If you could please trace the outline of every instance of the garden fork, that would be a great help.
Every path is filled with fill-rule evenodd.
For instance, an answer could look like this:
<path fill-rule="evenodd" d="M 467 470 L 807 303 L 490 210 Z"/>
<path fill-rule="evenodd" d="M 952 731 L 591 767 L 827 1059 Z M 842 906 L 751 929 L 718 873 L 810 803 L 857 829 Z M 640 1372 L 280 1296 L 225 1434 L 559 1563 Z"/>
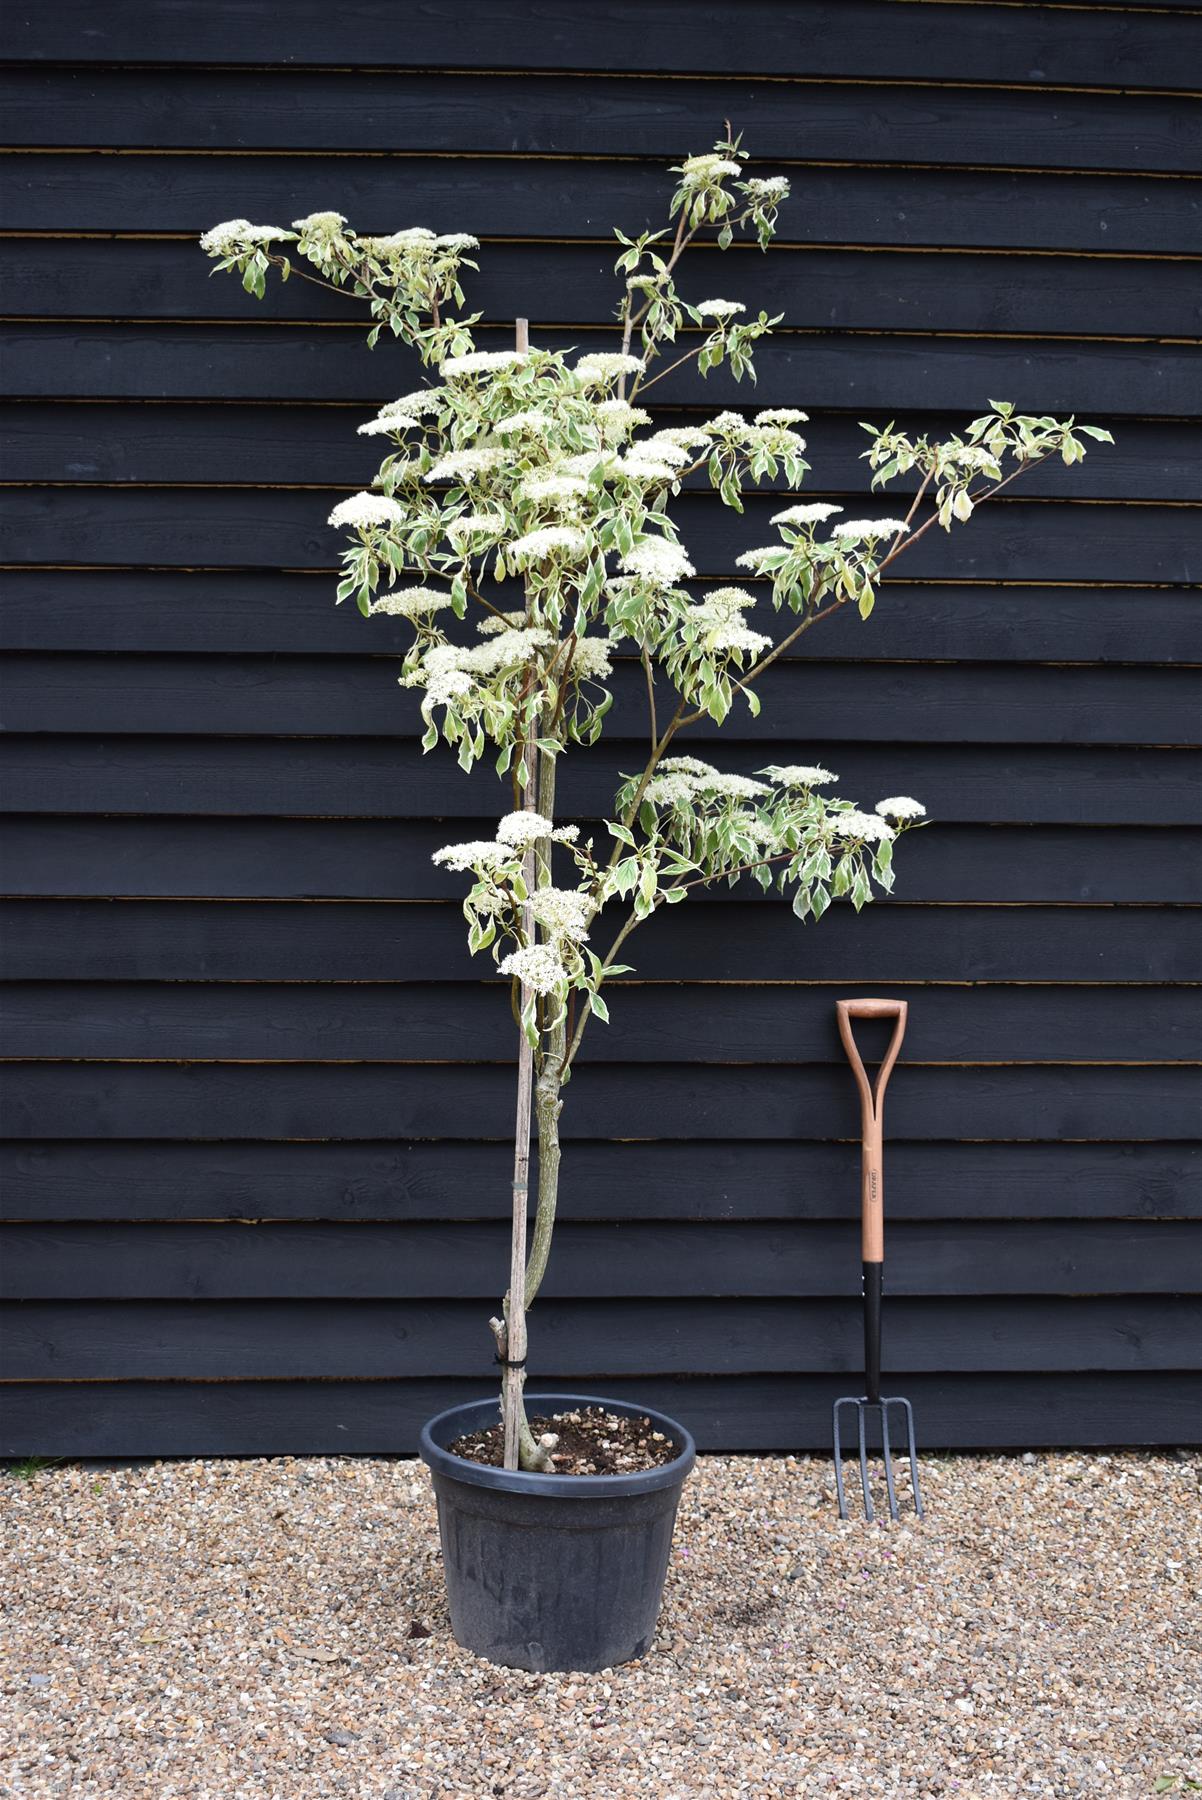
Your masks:
<path fill-rule="evenodd" d="M 845 1396 L 835 1401 L 833 1409 L 834 1456 L 839 1517 L 848 1518 L 842 1470 L 841 1408 L 854 1407 L 864 1510 L 869 1522 L 874 1518 L 868 1466 L 867 1421 L 869 1412 L 879 1413 L 884 1473 L 891 1519 L 899 1519 L 889 1434 L 889 1407 L 900 1408 L 904 1420 L 915 1512 L 923 1518 L 912 1409 L 908 1400 L 898 1396 L 881 1397 L 881 1306 L 883 1266 L 883 1102 L 885 1089 L 900 1050 L 908 1012 L 907 1002 L 867 998 L 836 1003 L 838 1029 L 859 1089 L 862 1115 L 862 1187 L 861 1196 L 865 1390 L 862 1397 Z M 896 1022 L 890 1043 L 873 1084 L 869 1080 L 854 1039 L 853 1019 L 895 1018 Z"/>

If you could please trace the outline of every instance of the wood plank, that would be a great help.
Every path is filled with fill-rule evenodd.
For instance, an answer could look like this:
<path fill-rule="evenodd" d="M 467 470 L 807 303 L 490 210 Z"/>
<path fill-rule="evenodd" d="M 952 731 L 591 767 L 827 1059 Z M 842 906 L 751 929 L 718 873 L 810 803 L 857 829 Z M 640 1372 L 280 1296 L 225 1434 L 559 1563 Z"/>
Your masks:
<path fill-rule="evenodd" d="M 15 62 L 133 63 L 344 66 L 349 41 L 358 67 L 386 69 L 509 69 L 819 77 L 1048 86 L 1179 89 L 1197 64 L 1198 22 L 1182 14 L 1083 9 L 1031 8 L 1031 28 L 1018 32 L 1005 8 L 974 5 L 910 6 L 903 17 L 888 1 L 743 0 L 736 17 L 721 0 L 597 0 L 585 11 L 566 1 L 499 0 L 471 10 L 471 30 L 465 32 L 463 16 L 438 4 L 409 12 L 404 34 L 368 0 L 352 0 L 335 18 L 319 0 L 296 0 L 289 13 L 289 43 L 282 57 L 277 15 L 269 0 L 178 0 L 163 14 L 130 0 L 113 0 L 100 19 L 85 0 L 61 0 L 51 13 L 16 17 L 10 28 L 7 56 Z M 1035 62 L 1029 32 L 1037 27 Z"/>
<path fill-rule="evenodd" d="M 432 1138 L 460 1135 L 505 1140 L 512 1133 L 513 1075 L 505 1065 L 294 1064 L 253 1066 L 96 1063 L 9 1063 L 4 1070 L 4 1134 L 13 1137 L 54 1137 L 376 1139 L 384 1120 L 398 1136 Z M 1061 1139 L 1143 1141 L 1188 1139 L 1196 1127 L 1199 1083 L 1191 1067 L 1037 1066 L 940 1068 L 908 1065 L 897 1072 L 891 1092 L 891 1136 L 910 1140 L 950 1134 L 967 1140 Z M 773 1138 L 854 1137 L 859 1130 L 858 1107 L 845 1070 L 821 1065 L 708 1067 L 684 1064 L 628 1067 L 596 1064 L 574 1082 L 561 1127 L 567 1139 L 612 1134 L 638 1138 Z"/>
<path fill-rule="evenodd" d="M 295 568 L 335 569 L 346 537 L 324 523 L 335 495 L 293 490 L 168 489 L 0 489 L 0 517 L 9 524 L 9 561 L 20 563 Z M 928 533 L 896 564 L 908 580 L 946 579 L 1024 582 L 1191 583 L 1202 575 L 1198 507 L 1023 502 L 1006 497 L 982 508 L 966 528 Z M 673 504 L 673 516 L 700 576 L 737 576 L 736 557 L 746 548 L 779 541 L 768 519 L 781 506 L 778 495 L 750 495 L 743 518 L 724 507 L 714 494 L 681 494 Z M 886 498 L 872 507 L 871 516 L 885 516 Z"/>
<path fill-rule="evenodd" d="M 690 907 L 653 919 L 628 941 L 643 980 L 773 980 L 785 975 L 825 982 L 1129 981 L 1143 984 L 1200 979 L 1195 908 L 928 906 L 889 902 L 859 917 L 839 901 L 816 929 L 801 926 L 786 905 L 730 900 L 720 908 Z M 6 979 L 83 980 L 275 980 L 414 981 L 479 977 L 490 963 L 468 959 L 461 910 L 455 905 L 411 903 L 325 904 L 49 900 L 6 902 L 0 909 L 0 966 Z"/>
<path fill-rule="evenodd" d="M 740 725 L 745 741 L 776 744 L 783 720 L 804 718 L 813 734 L 834 739 L 854 716 L 863 742 L 923 739 L 928 743 L 1192 744 L 1202 736 L 1197 677 L 1192 669 L 975 666 L 796 662 L 777 668 L 762 684 L 764 712 Z M 379 737 L 391 733 L 418 737 L 424 729 L 417 691 L 397 689 L 398 662 L 386 655 L 330 660 L 284 653 L 259 657 L 60 654 L 10 656 L 0 668 L 0 729 L 14 733 L 190 735 Z M 648 715 L 643 671 L 629 656 L 618 662 L 608 686 L 615 699 L 607 726 L 618 738 L 636 738 Z M 377 634 L 378 649 L 400 652 L 413 635 L 405 626 Z M 671 717 L 679 696 L 664 683 L 658 693 L 659 717 Z M 764 625 L 782 637 L 793 620 L 776 621 L 765 611 Z M 717 737 L 719 728 L 706 718 L 695 727 L 697 737 Z"/>
<path fill-rule="evenodd" d="M 423 758 L 412 741 L 310 739 L 300 752 L 291 740 L 12 738 L 7 747 L 7 806 L 12 813 L 97 813 L 393 817 L 400 802 L 421 810 L 421 816 L 451 820 L 496 815 L 509 802 L 490 769 L 478 768 L 467 778 L 449 758 Z M 875 796 L 898 789 L 900 775 L 938 823 L 1194 825 L 1197 819 L 1198 752 L 1178 749 L 964 745 L 952 759 L 938 747 L 777 741 L 773 760 L 819 762 L 841 776 L 840 793 L 875 804 Z M 591 819 L 608 815 L 620 773 L 643 766 L 642 746 L 613 741 L 564 771 L 560 817 Z M 763 765 L 764 749 L 733 740 L 725 745 L 718 762 L 725 769 L 749 774 Z"/>
<path fill-rule="evenodd" d="M 1016 256 L 943 247 L 928 252 L 883 246 L 860 250 L 811 245 L 774 247 L 750 266 L 743 252 L 724 253 L 705 244 L 691 247 L 679 270 L 679 291 L 694 301 L 736 286 L 771 313 L 782 313 L 789 330 L 892 330 L 1078 336 L 1189 337 L 1202 327 L 1196 265 L 1190 258 L 1146 260 L 1105 254 Z M 207 320 L 356 322 L 364 319 L 362 301 L 302 281 L 274 284 L 267 307 L 227 277 L 207 279 L 195 238 L 13 236 L 0 241 L 0 266 L 9 317 L 193 321 Z M 533 261 L 552 322 L 610 326 L 615 288 L 611 250 L 599 244 L 544 242 L 537 247 L 490 238 L 483 229 L 480 268 L 467 276 L 470 305 L 496 326 L 529 305 Z M 1170 103 L 1156 99 L 1157 118 Z M 1125 138 L 1124 157 L 1137 147 Z M 968 103 L 979 108 L 979 90 Z"/>
<path fill-rule="evenodd" d="M 402 641 L 400 629 L 378 620 L 366 624 L 352 607 L 335 605 L 332 577 L 321 573 L 23 568 L 0 574 L 6 601 L 0 612 L 0 649 L 63 651 L 277 653 L 285 643 L 297 654 L 358 655 L 383 648 L 385 631 Z M 1194 593 L 1151 588 L 985 585 L 952 580 L 930 584 L 887 581 L 868 629 L 847 611 L 799 641 L 789 658 L 922 661 L 937 647 L 943 659 L 1025 663 L 1030 661 L 1151 663 L 1202 662 L 1202 609 Z M 765 584 L 746 583 L 766 598 Z"/>
<path fill-rule="evenodd" d="M 625 78 L 600 72 L 556 78 L 501 73 L 428 75 L 277 67 L 263 69 L 162 68 L 149 80 L 144 70 L 117 67 L 8 69 L 0 73 L 0 108 L 9 122 L 9 141 L 34 148 L 215 149 L 377 152 L 382 142 L 407 153 L 598 156 L 621 144 L 625 154 L 676 160 L 691 146 L 708 146 L 720 117 L 748 123 L 747 144 L 756 159 L 858 162 L 1087 169 L 1194 173 L 1198 112 L 1194 101 L 1169 97 L 1063 91 L 1049 95 L 1013 88 L 857 87 L 843 83 Z"/>
<path fill-rule="evenodd" d="M 86 897 L 104 893 L 128 898 L 337 899 L 454 899 L 462 894 L 459 878 L 429 860 L 447 836 L 443 824 L 415 821 L 77 817 L 4 817 L 1 827 L 10 850 L 0 875 L 0 887 L 11 897 Z M 904 894 L 908 901 L 1023 903 L 1193 903 L 1202 889 L 1202 831 L 1183 829 L 941 826 L 909 837 L 905 846 Z M 495 828 L 495 818 L 464 825 L 465 837 L 487 837 Z M 704 898 L 725 905 L 730 891 L 722 889 Z M 752 899 L 755 890 L 741 886 L 735 891 L 742 900 Z"/>
<path fill-rule="evenodd" d="M 23 1305 L 35 1301 L 425 1300 L 492 1299 L 506 1284 L 509 1227 L 498 1222 L 436 1224 L 125 1224 L 11 1225 L 5 1229 L 0 1298 Z M 852 1222 L 794 1225 L 737 1221 L 726 1224 L 563 1223 L 539 1300 L 680 1298 L 819 1298 L 858 1295 L 861 1285 L 859 1235 Z M 890 1226 L 888 1246 L 889 1297 L 1168 1295 L 1202 1292 L 1202 1224 L 1186 1223 L 954 1221 Z"/>
<path fill-rule="evenodd" d="M 634 161 L 406 156 L 403 160 L 404 218 L 397 219 L 399 160 L 393 153 L 350 157 L 174 154 L 98 155 L 66 151 L 0 154 L 0 231 L 202 232 L 220 220 L 238 216 L 286 227 L 297 214 L 336 208 L 361 232 L 388 233 L 415 218 L 437 230 L 489 231 L 493 236 L 529 239 L 586 238 L 610 242 L 613 225 L 632 235 L 664 226 L 675 178 L 656 165 Z M 781 212 L 780 238 L 786 243 L 1070 251 L 1114 254 L 1196 255 L 1202 208 L 1195 181 L 1168 177 L 1143 182 L 1128 175 L 810 166 L 804 172 L 804 204 Z"/>
<path fill-rule="evenodd" d="M 414 1454 L 424 1421 L 448 1406 L 491 1395 L 486 1381 L 385 1381 L 175 1382 L 164 1381 L 12 1384 L 5 1388 L 0 1456 L 212 1456 L 297 1454 Z M 1189 1373 L 995 1376 L 913 1375 L 905 1383 L 916 1410 L 921 1448 L 1025 1449 L 1034 1446 L 1178 1445 L 1202 1442 L 1196 1377 Z M 645 1375 L 606 1383 L 605 1394 L 664 1410 L 687 1426 L 703 1451 L 754 1452 L 807 1449 L 829 1457 L 831 1402 L 848 1386 L 844 1377 L 778 1376 L 667 1379 Z M 573 1389 L 554 1376 L 532 1383 L 531 1395 Z"/>
<path fill-rule="evenodd" d="M 9 1218 L 31 1222 L 135 1220 L 249 1220 L 410 1221 L 508 1218 L 511 1159 L 507 1145 L 457 1142 L 265 1143 L 21 1140 L 0 1144 L 0 1186 Z M 894 1222 L 941 1219 L 1202 1219 L 1202 1146 L 1194 1144 L 889 1142 L 889 1213 Z M 854 1220 L 859 1204 L 859 1143 L 694 1142 L 575 1142 L 567 1157 L 558 1215 L 565 1221 L 626 1220 L 633 1210 L 644 1220 Z"/>
<path fill-rule="evenodd" d="M 26 1302 L 9 1313 L 4 1372 L 6 1380 L 204 1380 L 483 1377 L 489 1370 L 488 1302 L 280 1301 L 259 1302 Z M 595 1390 L 609 1378 L 643 1375 L 840 1374 L 855 1381 L 863 1364 L 860 1299 L 836 1300 L 661 1300 L 539 1302 L 531 1318 L 531 1352 L 538 1365 Z M 1013 1373 L 1186 1371 L 1197 1369 L 1202 1338 L 1202 1302 L 1176 1297 L 898 1299 L 890 1301 L 886 1362 L 892 1373 Z"/>
<path fill-rule="evenodd" d="M 858 396 L 855 413 L 881 423 L 909 412 L 958 411 L 966 421 L 993 395 L 1010 400 L 1020 409 L 1069 413 L 1111 425 L 1120 417 L 1193 419 L 1202 414 L 1202 384 L 1191 345 L 1038 339 L 874 334 L 833 331 L 828 334 L 787 333 L 770 339 L 758 356 L 759 382 L 754 392 L 732 381 L 725 363 L 700 387 L 690 368 L 668 375 L 658 392 L 664 406 L 704 405 L 710 413 L 729 406 L 805 405 L 806 411 L 845 410 L 851 395 Z M 416 383 L 420 374 L 408 352 L 388 345 L 372 355 L 360 326 L 308 328 L 273 322 L 266 311 L 259 324 L 112 324 L 92 321 L 9 323 L 0 332 L 11 398 L 75 400 L 331 401 L 369 411 Z M 592 333 L 536 327 L 536 341 L 549 348 L 586 348 L 599 341 Z M 498 335 L 481 330 L 480 347 L 496 347 Z"/>
<path fill-rule="evenodd" d="M 340 406 L 214 407 L 164 403 L 63 405 L 26 401 L 0 408 L 0 429 L 8 446 L 6 472 L 9 482 L 160 486 L 165 483 L 220 486 L 266 484 L 355 488 L 369 485 L 381 461 L 381 444 L 356 436 L 359 410 Z M 1195 501 L 1197 494 L 1197 428 L 1183 424 L 1129 420 L 1119 429 L 1118 440 L 1069 469 L 1053 457 L 1026 473 L 1022 491 L 1026 499 Z M 856 418 L 826 414 L 807 425 L 807 459 L 827 492 L 857 497 L 855 507 L 880 504 L 862 453 L 869 440 Z M 906 420 L 907 431 L 945 439 L 964 428 L 964 414 L 934 413 Z M 695 423 L 698 411 L 676 408 L 656 412 L 656 428 Z M 890 485 L 887 494 L 913 493 L 917 478 L 911 474 Z M 687 477 L 687 490 L 709 491 L 704 471 Z M 783 475 L 761 491 L 788 491 Z"/>
<path fill-rule="evenodd" d="M 510 1062 L 514 1055 L 514 1023 L 496 993 L 502 982 L 468 987 L 439 981 L 419 984 L 303 983 L 14 983 L 0 987 L 0 1029 L 8 1058 L 261 1061 L 411 1062 L 417 1052 L 428 1062 Z M 1202 1013 L 1196 993 L 1185 987 L 1048 985 L 888 989 L 889 997 L 910 1001 L 911 1013 L 903 1055 L 907 1063 L 1202 1062 Z M 610 1028 L 591 1031 L 581 1055 L 589 1062 L 803 1063 L 843 1061 L 831 998 L 824 989 L 782 982 L 767 987 L 646 985 L 624 980 L 613 983 Z"/>

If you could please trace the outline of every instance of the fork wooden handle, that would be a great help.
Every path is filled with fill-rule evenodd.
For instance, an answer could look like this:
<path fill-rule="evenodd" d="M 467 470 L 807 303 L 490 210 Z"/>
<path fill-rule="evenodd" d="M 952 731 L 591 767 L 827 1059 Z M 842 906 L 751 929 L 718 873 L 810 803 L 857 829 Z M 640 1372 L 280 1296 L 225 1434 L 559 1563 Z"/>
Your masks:
<path fill-rule="evenodd" d="M 860 1093 L 862 1120 L 862 1262 L 880 1264 L 883 1260 L 883 1101 L 888 1080 L 899 1054 L 907 1020 L 908 1003 L 889 999 L 863 998 L 836 1002 L 836 1013 L 840 1036 Z M 891 1040 L 874 1082 L 870 1082 L 854 1038 L 853 1019 L 894 1018 L 895 1025 Z"/>

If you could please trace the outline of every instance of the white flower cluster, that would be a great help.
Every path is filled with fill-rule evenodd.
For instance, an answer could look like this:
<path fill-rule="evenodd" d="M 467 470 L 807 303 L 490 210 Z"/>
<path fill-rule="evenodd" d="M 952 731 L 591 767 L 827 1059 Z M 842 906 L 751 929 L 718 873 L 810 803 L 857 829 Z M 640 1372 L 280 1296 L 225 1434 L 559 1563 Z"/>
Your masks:
<path fill-rule="evenodd" d="M 493 472 L 506 459 L 507 453 L 500 448 L 484 447 L 470 447 L 453 451 L 437 460 L 425 474 L 424 480 L 428 482 L 445 481 L 459 481 L 468 482 Z"/>
<path fill-rule="evenodd" d="M 603 437 L 608 441 L 620 438 L 639 426 L 651 423 L 651 415 L 643 409 L 617 397 L 610 397 L 596 404 L 594 414 L 601 428 Z"/>
<path fill-rule="evenodd" d="M 402 509 L 396 501 L 388 497 L 364 491 L 354 495 L 338 503 L 328 516 L 328 523 L 334 527 L 348 526 L 364 529 L 371 527 L 400 523 L 404 517 Z"/>
<path fill-rule="evenodd" d="M 801 525 L 821 522 L 842 512 L 842 507 L 833 504 L 817 503 L 792 505 L 772 516 L 770 521 L 774 524 Z"/>
<path fill-rule="evenodd" d="M 791 788 L 808 788 L 812 786 L 825 785 L 838 779 L 836 775 L 821 766 L 793 765 L 770 765 L 760 772 L 770 777 L 776 785 Z"/>
<path fill-rule="evenodd" d="M 241 250 L 261 244 L 292 238 L 292 233 L 273 226 L 255 226 L 247 219 L 239 218 L 222 222 L 205 232 L 199 240 L 201 249 L 210 255 L 223 257 L 237 254 Z"/>
<path fill-rule="evenodd" d="M 809 414 L 797 408 L 773 408 L 764 410 L 756 414 L 753 423 L 758 426 L 789 426 L 795 423 L 808 422 Z"/>
<path fill-rule="evenodd" d="M 571 671 L 574 678 L 601 680 L 612 673 L 612 655 L 616 644 L 609 638 L 583 636 L 577 639 L 572 655 Z"/>
<path fill-rule="evenodd" d="M 445 846 L 434 852 L 431 859 L 435 865 L 447 867 L 457 873 L 472 869 L 486 869 L 492 871 L 515 861 L 513 850 L 498 842 L 489 840 L 476 840 Z"/>
<path fill-rule="evenodd" d="M 875 808 L 877 814 L 887 819 L 896 819 L 902 821 L 924 817 L 926 813 L 926 807 L 914 799 L 906 796 L 894 796 L 879 801 Z"/>
<path fill-rule="evenodd" d="M 589 540 L 583 532 L 566 526 L 549 526 L 533 530 L 512 541 L 507 548 L 508 557 L 520 566 L 528 566 L 532 563 L 559 558 L 570 561 L 581 560 L 588 552 Z"/>
<path fill-rule="evenodd" d="M 388 403 L 380 409 L 379 417 L 389 417 L 399 412 L 420 418 L 428 414 L 440 411 L 446 395 L 446 389 L 439 387 L 427 387 L 400 397 Z"/>
<path fill-rule="evenodd" d="M 722 299 L 707 299 L 696 304 L 695 311 L 703 317 L 710 317 L 720 320 L 746 312 L 745 304 Z"/>
<path fill-rule="evenodd" d="M 619 474 L 633 482 L 675 481 L 679 466 L 667 455 L 656 455 L 653 447 L 648 444 L 636 444 L 617 462 L 616 469 Z M 685 455 L 681 452 L 681 460 L 686 460 Z"/>
<path fill-rule="evenodd" d="M 626 574 L 637 577 L 651 585 L 665 588 L 696 573 L 682 546 L 663 538 L 646 538 L 634 546 L 620 561 L 620 567 Z"/>
<path fill-rule="evenodd" d="M 876 813 L 870 814 L 854 809 L 830 815 L 830 823 L 836 835 L 864 842 L 887 841 L 895 836 L 894 830 Z"/>
<path fill-rule="evenodd" d="M 770 178 L 754 177 L 748 179 L 745 184 L 748 195 L 754 201 L 761 204 L 765 202 L 777 203 L 789 197 L 790 184 L 786 177 L 768 177 Z"/>
<path fill-rule="evenodd" d="M 771 790 L 767 785 L 748 777 L 722 772 L 697 759 L 689 757 L 665 758 L 658 767 L 663 773 L 657 773 L 648 784 L 644 796 L 654 804 L 692 804 L 700 795 L 739 799 L 753 799 L 767 795 Z"/>
<path fill-rule="evenodd" d="M 452 541 L 470 538 L 486 537 L 499 539 L 505 529 L 506 521 L 502 515 L 493 513 L 474 513 L 460 516 L 446 525 L 446 536 Z"/>
<path fill-rule="evenodd" d="M 639 373 L 643 367 L 642 359 L 631 354 L 616 352 L 586 352 L 575 363 L 575 374 L 590 385 L 609 382 L 624 375 Z"/>
<path fill-rule="evenodd" d="M 687 158 L 680 167 L 682 185 L 689 187 L 708 185 L 729 177 L 741 175 L 743 171 L 741 164 L 711 152 Z"/>
<path fill-rule="evenodd" d="M 874 541 L 892 538 L 897 534 L 907 532 L 909 528 L 906 522 L 892 519 L 858 520 L 843 521 L 832 527 L 832 535 L 842 539 L 858 541 Z"/>
<path fill-rule="evenodd" d="M 342 235 L 342 228 L 347 222 L 345 216 L 333 211 L 318 211 L 292 222 L 294 229 L 307 239 L 334 238 Z"/>
<path fill-rule="evenodd" d="M 552 834 L 554 822 L 532 809 L 524 809 L 510 813 L 501 819 L 497 828 L 497 838 L 500 843 L 523 848 Z"/>
<path fill-rule="evenodd" d="M 495 373 L 520 366 L 527 360 L 527 353 L 516 351 L 473 351 L 446 359 L 440 365 L 440 373 L 444 379 L 458 379 L 473 375 Z"/>
<path fill-rule="evenodd" d="M 534 408 L 528 408 L 504 417 L 496 423 L 495 429 L 498 434 L 504 436 L 523 434 L 527 435 L 546 436 L 552 429 L 553 422 L 543 413 Z"/>
<path fill-rule="evenodd" d="M 670 445 L 685 453 L 683 460 L 687 460 L 690 452 L 697 449 L 708 448 L 710 444 L 709 434 L 700 427 L 681 426 L 661 428 L 645 441 L 648 446 L 653 447 L 658 451 L 663 446 Z"/>
<path fill-rule="evenodd" d="M 393 412 L 386 415 L 380 415 L 357 427 L 357 434 L 367 436 L 400 433 L 418 426 L 419 421 L 415 416 L 399 412 Z"/>
<path fill-rule="evenodd" d="M 552 944 L 544 943 L 522 947 L 508 954 L 498 965 L 500 973 L 518 978 L 522 985 L 541 995 L 550 995 L 557 992 L 566 978 L 566 972 L 556 947 Z"/>
<path fill-rule="evenodd" d="M 563 507 L 574 506 L 589 490 L 589 482 L 584 476 L 574 473 L 562 473 L 557 471 L 539 471 L 528 476 L 521 482 L 520 491 L 522 497 L 537 502 Z"/>
<path fill-rule="evenodd" d="M 551 939 L 569 939 L 577 944 L 586 941 L 588 935 L 589 909 L 586 896 L 578 890 L 548 886 L 536 889 L 529 903 L 534 918 Z"/>
<path fill-rule="evenodd" d="M 452 606 L 451 596 L 423 586 L 414 586 L 385 595 L 370 602 L 369 613 L 414 618 L 423 617 Z"/>

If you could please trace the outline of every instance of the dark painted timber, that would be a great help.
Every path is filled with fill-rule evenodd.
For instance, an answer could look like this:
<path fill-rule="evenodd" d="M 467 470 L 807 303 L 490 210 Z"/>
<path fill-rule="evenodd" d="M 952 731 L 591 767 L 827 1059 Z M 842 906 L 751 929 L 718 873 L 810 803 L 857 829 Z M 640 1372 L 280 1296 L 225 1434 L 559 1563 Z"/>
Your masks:
<path fill-rule="evenodd" d="M 527 314 L 538 344 L 614 347 L 613 225 L 660 224 L 669 164 L 734 120 L 762 174 L 786 172 L 795 190 L 772 252 L 697 250 L 681 267 L 687 297 L 728 296 L 785 315 L 751 385 L 679 371 L 652 392 L 657 424 L 798 403 L 810 412 L 807 494 L 871 515 L 905 508 L 913 481 L 870 492 L 861 420 L 947 436 L 995 398 L 1109 425 L 1119 441 L 1078 468 L 1043 465 L 962 530 L 930 533 L 897 568 L 866 625 L 846 612 L 802 640 L 764 687 L 764 713 L 680 744 L 744 774 L 776 761 L 824 761 L 860 802 L 904 790 L 928 804 L 933 824 L 898 847 L 896 900 L 802 928 L 779 898 L 725 889 L 633 936 L 611 1027 L 592 1026 L 567 1100 L 560 1242 L 530 1327 L 537 1377 L 662 1406 L 711 1450 L 819 1449 L 858 1361 L 858 1114 L 831 1020 L 836 996 L 907 998 L 911 1023 L 890 1098 L 888 1367 L 918 1409 L 925 1447 L 1197 1442 L 1199 1314 L 1199 708 L 1199 370 L 1198 9 L 1164 4 L 1020 6 L 801 0 L 537 0 L 389 9 L 229 0 L 63 4 L 9 20 L 0 85 L 8 149 L 0 231 L 4 353 L 3 786 L 0 1280 L 8 1305 L 0 1455 L 408 1453 L 431 1412 L 492 1390 L 490 1315 L 505 1284 L 513 1044 L 505 986 L 464 948 L 462 879 L 431 864 L 440 843 L 490 834 L 508 788 L 417 750 L 414 698 L 394 683 L 405 630 L 333 605 L 332 502 L 371 481 L 379 450 L 355 426 L 424 376 L 395 346 L 367 351 L 355 301 L 294 280 L 255 303 L 229 276 L 210 280 L 197 232 L 233 214 L 279 223 L 328 205 L 367 231 L 420 223 L 482 237 L 467 297 L 492 348 Z M 619 662 L 610 739 L 561 777 L 560 808 L 592 830 L 646 741 L 635 671 Z M 703 590 L 770 535 L 779 482 L 734 515 L 694 490 L 677 507 Z"/>

